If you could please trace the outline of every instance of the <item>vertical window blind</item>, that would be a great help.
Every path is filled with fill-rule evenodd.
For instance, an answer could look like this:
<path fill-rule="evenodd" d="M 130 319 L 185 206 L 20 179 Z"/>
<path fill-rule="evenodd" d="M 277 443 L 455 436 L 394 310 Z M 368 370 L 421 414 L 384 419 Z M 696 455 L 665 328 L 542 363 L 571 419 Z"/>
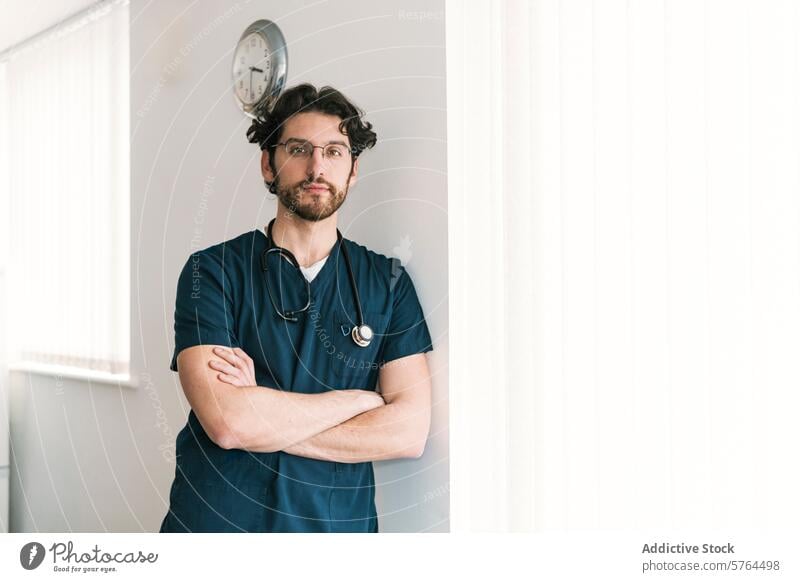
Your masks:
<path fill-rule="evenodd" d="M 451 314 L 450 318 L 451 522 L 453 531 L 655 527 L 795 527 L 800 517 L 800 470 L 796 464 L 800 405 L 800 195 L 800 6 L 795 2 L 656 0 L 480 0 L 447 3 L 448 163 Z"/>
<path fill-rule="evenodd" d="M 128 1 L 111 1 L 94 4 L 90 9 L 7 51 L 0 58 L 5 69 L 2 113 L 6 124 L 2 136 L 8 177 L 0 185 L 6 187 L 9 321 L 7 340 L 12 360 L 73 367 L 117 374 L 129 373 L 129 82 Z"/>

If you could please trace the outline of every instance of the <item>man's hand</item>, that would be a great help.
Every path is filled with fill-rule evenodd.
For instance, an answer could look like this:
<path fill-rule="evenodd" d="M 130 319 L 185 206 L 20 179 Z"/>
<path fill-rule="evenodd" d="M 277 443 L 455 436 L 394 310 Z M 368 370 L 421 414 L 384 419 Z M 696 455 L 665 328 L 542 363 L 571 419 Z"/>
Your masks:
<path fill-rule="evenodd" d="M 215 355 L 223 360 L 209 360 L 209 367 L 219 372 L 217 376 L 220 381 L 239 387 L 250 386 L 257 386 L 253 360 L 241 349 L 237 347 L 231 350 L 226 348 L 217 347 L 213 350 Z"/>
<path fill-rule="evenodd" d="M 241 349 L 237 347 L 232 349 L 216 347 L 213 353 L 223 360 L 209 360 L 209 367 L 219 372 L 217 376 L 220 381 L 237 387 L 256 386 L 254 364 L 252 358 Z M 379 393 L 371 391 L 358 391 L 363 393 L 362 398 L 368 402 L 368 410 L 384 405 L 384 400 Z"/>

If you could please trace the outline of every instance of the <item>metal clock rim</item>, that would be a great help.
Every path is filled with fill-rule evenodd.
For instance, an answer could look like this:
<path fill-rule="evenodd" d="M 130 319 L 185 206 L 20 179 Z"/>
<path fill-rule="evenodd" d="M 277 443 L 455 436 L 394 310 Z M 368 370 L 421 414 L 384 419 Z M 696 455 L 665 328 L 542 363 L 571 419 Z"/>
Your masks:
<path fill-rule="evenodd" d="M 237 42 L 234 50 L 233 63 L 231 69 L 231 77 L 234 101 L 244 114 L 255 119 L 254 109 L 267 105 L 268 109 L 283 89 L 286 81 L 288 68 L 288 51 L 285 39 L 282 32 L 276 23 L 267 19 L 260 19 L 249 25 L 241 35 Z M 272 62 L 271 73 L 267 90 L 259 100 L 251 104 L 244 103 L 238 96 L 235 89 L 236 85 L 236 80 L 234 72 L 237 52 L 240 45 L 246 37 L 254 33 L 261 35 L 271 52 L 270 58 Z"/>

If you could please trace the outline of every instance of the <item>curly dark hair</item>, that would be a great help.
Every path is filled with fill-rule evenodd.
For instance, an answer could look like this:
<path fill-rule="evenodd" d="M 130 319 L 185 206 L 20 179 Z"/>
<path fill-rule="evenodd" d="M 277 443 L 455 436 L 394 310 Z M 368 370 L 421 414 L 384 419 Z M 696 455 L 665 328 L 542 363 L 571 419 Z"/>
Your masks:
<path fill-rule="evenodd" d="M 318 90 L 312 84 L 304 83 L 291 88 L 282 93 L 270 109 L 256 109 L 255 118 L 247 131 L 247 138 L 250 143 L 257 143 L 262 150 L 274 148 L 280 140 L 283 126 L 290 117 L 298 113 L 317 112 L 340 117 L 339 130 L 349 138 L 352 153 L 351 172 L 354 161 L 365 149 L 373 147 L 378 140 L 370 122 L 361 122 L 364 112 L 347 99 L 341 92 L 329 86 L 324 86 Z M 273 157 L 271 154 L 268 160 L 274 174 L 277 175 Z M 271 193 L 277 193 L 274 184 L 266 183 Z"/>

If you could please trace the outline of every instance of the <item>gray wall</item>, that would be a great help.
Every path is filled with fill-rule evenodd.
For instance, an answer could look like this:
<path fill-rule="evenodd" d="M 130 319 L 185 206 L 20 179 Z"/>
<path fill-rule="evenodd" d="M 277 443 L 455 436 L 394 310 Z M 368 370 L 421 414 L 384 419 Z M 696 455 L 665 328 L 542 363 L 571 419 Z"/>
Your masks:
<path fill-rule="evenodd" d="M 338 87 L 363 108 L 378 132 L 379 144 L 362 157 L 359 180 L 340 213 L 340 227 L 345 235 L 381 253 L 406 255 L 437 349 L 429 356 L 434 378 L 434 413 L 430 440 L 422 460 L 376 463 L 377 501 L 382 531 L 448 531 L 447 334 L 447 240 L 444 1 L 419 3 L 418 7 L 384 2 L 222 2 L 209 0 L 157 2 L 131 1 L 131 106 L 132 356 L 133 388 L 15 373 L 10 386 L 12 448 L 11 531 L 156 531 L 163 515 L 174 468 L 174 438 L 185 423 L 188 407 L 176 375 L 168 370 L 173 344 L 173 312 L 177 274 L 191 252 L 266 224 L 275 212 L 274 201 L 267 196 L 258 170 L 259 150 L 244 139 L 248 122 L 235 106 L 229 87 L 232 50 L 242 30 L 256 18 L 277 20 L 289 43 L 289 86 L 306 81 Z"/>

